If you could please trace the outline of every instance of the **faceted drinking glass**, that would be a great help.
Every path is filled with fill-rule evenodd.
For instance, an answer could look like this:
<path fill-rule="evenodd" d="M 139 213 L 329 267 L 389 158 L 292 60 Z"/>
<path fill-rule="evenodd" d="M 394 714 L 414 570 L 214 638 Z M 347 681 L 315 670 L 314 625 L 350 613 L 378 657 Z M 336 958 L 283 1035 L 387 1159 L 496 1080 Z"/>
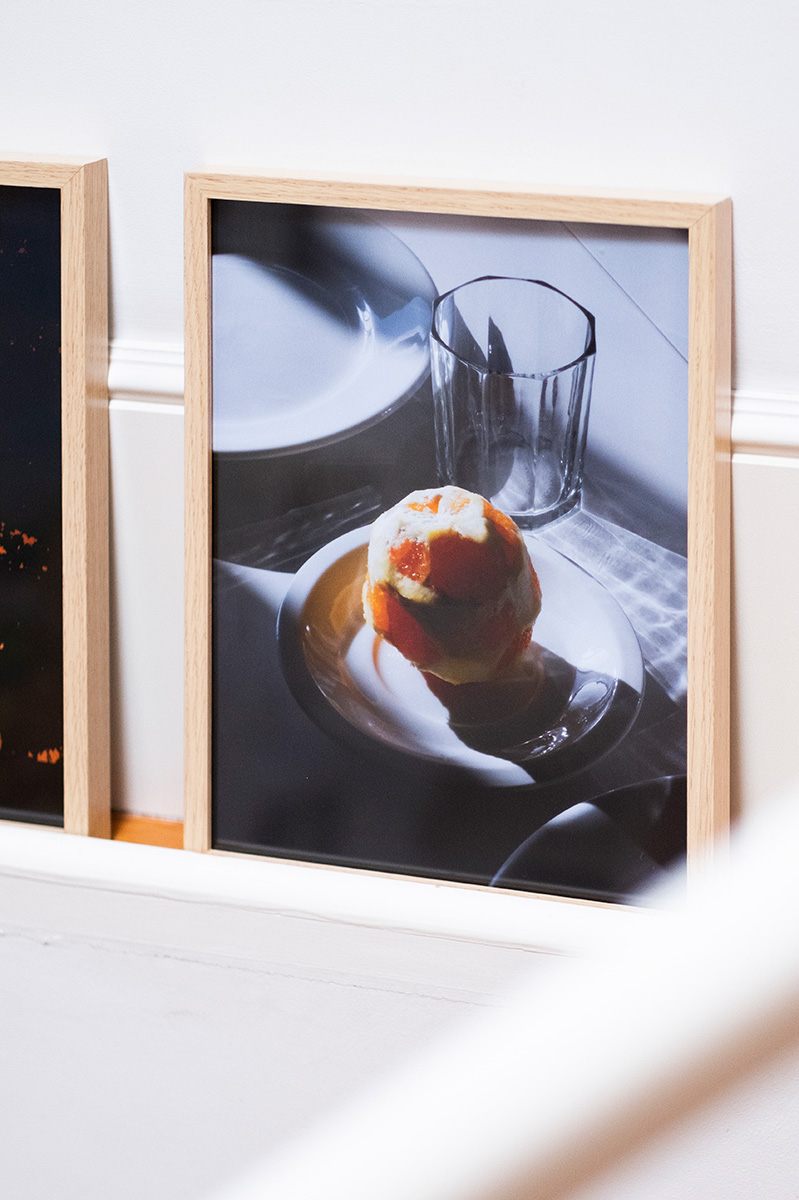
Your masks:
<path fill-rule="evenodd" d="M 483 495 L 525 529 L 540 526 L 568 512 L 580 499 L 596 344 L 594 315 L 546 281 L 487 275 L 465 283 L 438 297 L 434 303 L 431 337 L 431 365 L 434 397 L 437 459 L 441 480 Z"/>

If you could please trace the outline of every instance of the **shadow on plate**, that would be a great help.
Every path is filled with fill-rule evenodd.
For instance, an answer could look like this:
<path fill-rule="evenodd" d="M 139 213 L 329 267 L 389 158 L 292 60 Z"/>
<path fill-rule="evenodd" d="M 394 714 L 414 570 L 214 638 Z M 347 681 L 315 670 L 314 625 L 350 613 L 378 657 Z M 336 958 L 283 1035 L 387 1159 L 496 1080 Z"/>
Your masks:
<path fill-rule="evenodd" d="M 532 643 L 520 667 L 508 679 L 472 684 L 452 684 L 423 672 L 428 687 L 447 710 L 449 728 L 467 747 L 523 766 L 534 782 L 541 783 L 571 775 L 599 759 L 617 744 L 633 723 L 641 704 L 642 693 L 619 680 L 601 672 L 579 669 L 551 651 Z"/>
<path fill-rule="evenodd" d="M 641 902 L 640 895 L 665 880 L 669 870 L 685 857 L 687 784 L 685 776 L 668 776 L 617 789 L 588 802 L 577 803 L 543 825 L 515 850 L 492 878 L 491 886 L 531 890 L 620 903 Z"/>

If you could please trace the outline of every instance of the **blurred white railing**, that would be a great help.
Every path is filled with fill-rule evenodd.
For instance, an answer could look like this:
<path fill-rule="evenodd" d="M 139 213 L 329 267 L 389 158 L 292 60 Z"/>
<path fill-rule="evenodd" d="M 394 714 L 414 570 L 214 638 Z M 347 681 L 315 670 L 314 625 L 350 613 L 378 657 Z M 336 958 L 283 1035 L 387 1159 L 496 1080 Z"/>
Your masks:
<path fill-rule="evenodd" d="M 550 959 L 547 971 L 516 991 L 502 1010 L 492 1010 L 458 1028 L 430 1052 L 364 1094 L 311 1133 L 217 1195 L 212 1200 L 401 1200 L 556 1200 L 613 1164 L 679 1117 L 690 1112 L 799 1039 L 799 805 L 776 803 L 736 836 L 729 861 L 698 886 L 688 909 L 673 908 L 671 920 L 618 924 L 614 946 L 605 941 L 600 959 Z"/>

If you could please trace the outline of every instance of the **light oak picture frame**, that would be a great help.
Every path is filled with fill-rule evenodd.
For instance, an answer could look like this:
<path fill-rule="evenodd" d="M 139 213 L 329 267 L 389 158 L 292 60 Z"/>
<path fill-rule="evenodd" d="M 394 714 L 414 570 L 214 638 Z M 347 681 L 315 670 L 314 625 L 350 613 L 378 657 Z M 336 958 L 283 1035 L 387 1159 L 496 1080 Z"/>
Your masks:
<path fill-rule="evenodd" d="M 10 155 L 0 157 L 0 188 L 50 189 L 57 193 L 60 210 L 61 489 L 63 697 L 63 828 L 66 833 L 110 837 L 109 569 L 108 402 L 108 191 L 106 159 L 71 157 L 58 158 Z"/>
<path fill-rule="evenodd" d="M 730 819 L 730 514 L 731 465 L 730 420 L 732 227 L 730 200 L 721 196 L 537 189 L 524 185 L 485 186 L 434 182 L 406 182 L 227 171 L 190 173 L 185 180 L 186 358 L 186 646 L 185 847 L 198 852 L 212 851 L 212 526 L 214 509 L 212 430 L 212 205 L 219 200 L 391 213 L 446 214 L 456 218 L 586 224 L 634 230 L 683 231 L 688 243 L 688 334 L 687 599 L 688 619 L 687 852 L 689 875 L 712 859 L 727 836 Z"/>

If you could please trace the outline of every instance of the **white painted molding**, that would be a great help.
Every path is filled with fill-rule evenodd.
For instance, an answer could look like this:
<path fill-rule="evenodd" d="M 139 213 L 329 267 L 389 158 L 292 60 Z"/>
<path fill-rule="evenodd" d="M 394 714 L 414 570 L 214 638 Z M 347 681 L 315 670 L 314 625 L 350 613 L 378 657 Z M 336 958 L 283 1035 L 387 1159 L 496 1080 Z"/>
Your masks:
<path fill-rule="evenodd" d="M 109 393 L 113 401 L 182 403 L 184 382 L 184 359 L 182 346 L 178 344 L 137 342 L 115 339 L 110 348 Z M 732 436 L 733 450 L 738 453 L 799 456 L 799 394 L 743 391 L 734 394 Z"/>
<path fill-rule="evenodd" d="M 733 450 L 738 453 L 799 456 L 799 396 L 790 394 L 757 393 L 749 391 L 737 391 L 734 396 L 732 434 Z"/>
<path fill-rule="evenodd" d="M 69 836 L 59 830 L 0 822 L 0 879 L 40 880 L 100 892 L 157 897 L 191 904 L 274 914 L 287 918 L 423 936 L 547 954 L 583 955 L 627 932 L 629 927 L 663 923 L 669 914 L 662 909 L 644 909 L 621 906 L 598 906 L 528 895 L 448 885 L 430 881 L 276 861 L 267 862 L 236 855 L 207 854 Z"/>
<path fill-rule="evenodd" d="M 112 400 L 128 399 L 182 401 L 184 388 L 184 357 L 182 344 L 150 343 L 116 340 L 111 343 L 109 362 L 109 395 Z"/>

